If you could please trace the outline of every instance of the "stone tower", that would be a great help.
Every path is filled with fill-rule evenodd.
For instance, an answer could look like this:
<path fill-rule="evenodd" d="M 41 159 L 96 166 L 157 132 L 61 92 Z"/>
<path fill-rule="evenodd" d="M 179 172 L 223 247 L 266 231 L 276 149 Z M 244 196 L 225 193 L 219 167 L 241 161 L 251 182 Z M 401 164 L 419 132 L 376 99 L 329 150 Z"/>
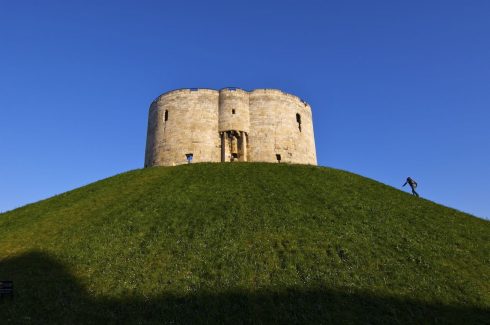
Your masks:
<path fill-rule="evenodd" d="M 158 166 L 170 166 L 187 163 L 189 159 L 195 162 L 222 162 L 241 161 L 264 162 L 279 162 L 317 165 L 311 110 L 309 105 L 296 96 L 274 89 L 258 89 L 250 91 L 230 87 L 219 90 L 191 88 L 174 90 L 163 94 L 153 101 L 149 110 L 148 128 L 145 158 L 145 167 Z"/>

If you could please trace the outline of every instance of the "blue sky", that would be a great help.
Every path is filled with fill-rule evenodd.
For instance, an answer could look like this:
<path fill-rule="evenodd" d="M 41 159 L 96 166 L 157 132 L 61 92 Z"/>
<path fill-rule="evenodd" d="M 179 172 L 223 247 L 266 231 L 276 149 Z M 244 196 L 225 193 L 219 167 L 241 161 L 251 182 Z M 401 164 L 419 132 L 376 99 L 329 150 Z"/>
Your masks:
<path fill-rule="evenodd" d="M 303 98 L 312 105 L 319 164 L 351 171 L 399 188 L 408 175 L 418 181 L 421 197 L 485 218 L 490 217 L 490 41 L 490 1 L 220 1 L 0 1 L 0 211 L 6 211 L 143 165 L 148 106 L 160 93 L 176 88 L 194 87 L 215 88 L 234 86 L 246 89 L 278 88 Z"/>

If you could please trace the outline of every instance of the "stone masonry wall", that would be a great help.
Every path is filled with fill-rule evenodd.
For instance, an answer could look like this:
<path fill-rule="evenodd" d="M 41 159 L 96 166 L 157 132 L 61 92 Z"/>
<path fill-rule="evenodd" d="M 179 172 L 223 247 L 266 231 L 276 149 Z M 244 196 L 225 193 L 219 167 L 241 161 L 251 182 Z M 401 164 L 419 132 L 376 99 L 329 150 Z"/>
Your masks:
<path fill-rule="evenodd" d="M 186 89 L 174 91 L 163 95 L 153 102 L 150 108 L 147 147 L 145 162 L 146 167 L 160 165 L 171 166 L 186 163 L 186 154 L 193 153 L 193 162 L 220 162 L 220 139 L 218 129 L 218 104 L 219 96 L 217 91 L 205 89 L 193 90 Z M 164 120 L 167 111 L 167 121 Z"/>
<path fill-rule="evenodd" d="M 186 154 L 193 153 L 193 162 L 216 162 L 233 160 L 232 154 L 238 145 L 238 161 L 279 162 L 292 163 L 317 165 L 311 110 L 310 106 L 297 97 L 274 89 L 257 89 L 250 92 L 234 88 L 226 88 L 219 91 L 208 89 L 183 89 L 167 92 L 159 97 L 150 105 L 145 160 L 145 167 L 164 165 L 169 166 L 187 163 Z"/>
<path fill-rule="evenodd" d="M 239 89 L 230 89 L 226 88 L 219 91 L 219 131 L 236 130 L 249 132 L 250 121 L 249 106 L 249 92 Z"/>
<path fill-rule="evenodd" d="M 250 138 L 249 142 L 250 149 L 249 156 L 251 161 L 276 162 L 278 157 L 275 155 L 280 155 L 281 162 L 317 165 L 312 121 L 311 108 L 305 103 L 295 96 L 290 95 L 274 89 L 258 89 L 252 91 L 249 98 L 250 106 Z M 300 116 L 301 128 L 297 120 L 297 113 Z"/>

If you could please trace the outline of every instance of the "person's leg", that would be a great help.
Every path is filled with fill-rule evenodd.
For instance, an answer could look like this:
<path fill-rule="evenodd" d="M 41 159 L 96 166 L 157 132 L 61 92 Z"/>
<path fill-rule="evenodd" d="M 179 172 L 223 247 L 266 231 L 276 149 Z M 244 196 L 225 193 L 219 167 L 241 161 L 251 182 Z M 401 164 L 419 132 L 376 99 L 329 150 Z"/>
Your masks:
<path fill-rule="evenodd" d="M 418 197 L 419 197 L 419 194 L 416 192 L 414 188 L 412 188 L 412 194 Z"/>

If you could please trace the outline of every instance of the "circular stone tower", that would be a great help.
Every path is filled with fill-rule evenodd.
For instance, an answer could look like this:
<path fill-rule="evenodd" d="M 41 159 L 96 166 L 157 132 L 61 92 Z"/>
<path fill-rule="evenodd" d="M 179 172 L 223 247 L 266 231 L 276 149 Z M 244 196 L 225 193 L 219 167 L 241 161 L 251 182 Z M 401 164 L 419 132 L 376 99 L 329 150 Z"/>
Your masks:
<path fill-rule="evenodd" d="M 182 89 L 165 93 L 156 99 L 150 106 L 145 161 L 145 167 L 160 165 L 170 166 L 185 163 L 189 157 L 196 162 L 220 161 L 218 125 L 218 109 L 219 95 L 218 91 L 207 89 Z"/>
<path fill-rule="evenodd" d="M 145 161 L 145 167 L 156 166 L 169 166 L 193 162 L 226 162 L 241 161 L 280 162 L 317 165 L 311 109 L 307 103 L 297 97 L 275 89 L 257 89 L 250 92 L 237 88 L 230 87 L 218 90 L 190 88 L 171 91 L 160 96 L 151 103 L 149 114 Z"/>

